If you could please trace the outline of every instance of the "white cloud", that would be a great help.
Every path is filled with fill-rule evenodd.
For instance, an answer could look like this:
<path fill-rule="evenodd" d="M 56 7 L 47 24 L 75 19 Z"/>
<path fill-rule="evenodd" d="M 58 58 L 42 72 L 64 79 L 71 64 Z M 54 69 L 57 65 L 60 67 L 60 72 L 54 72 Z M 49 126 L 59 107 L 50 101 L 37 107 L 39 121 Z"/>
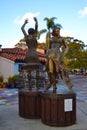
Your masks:
<path fill-rule="evenodd" d="M 78 11 L 79 16 L 82 17 L 87 16 L 87 6 L 85 7 L 81 10 Z"/>
<path fill-rule="evenodd" d="M 14 21 L 14 24 L 22 25 L 23 24 L 25 19 L 28 19 L 30 25 L 34 25 L 34 22 L 33 17 L 37 17 L 40 13 L 41 12 L 33 13 L 27 12 L 29 13 L 24 14 L 24 15 L 21 19 L 18 15 Z"/>

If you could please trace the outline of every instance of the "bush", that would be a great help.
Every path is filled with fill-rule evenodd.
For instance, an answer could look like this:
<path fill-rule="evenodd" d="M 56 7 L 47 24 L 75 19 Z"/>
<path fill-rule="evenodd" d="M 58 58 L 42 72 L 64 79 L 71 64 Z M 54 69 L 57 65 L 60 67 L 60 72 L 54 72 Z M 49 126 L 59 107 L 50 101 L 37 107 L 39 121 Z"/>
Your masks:
<path fill-rule="evenodd" d="M 3 76 L 0 76 L 0 82 L 3 82 Z"/>
<path fill-rule="evenodd" d="M 10 84 L 14 84 L 16 79 L 18 76 L 19 75 L 13 75 L 15 76 L 10 76 L 8 79 L 8 83 Z"/>

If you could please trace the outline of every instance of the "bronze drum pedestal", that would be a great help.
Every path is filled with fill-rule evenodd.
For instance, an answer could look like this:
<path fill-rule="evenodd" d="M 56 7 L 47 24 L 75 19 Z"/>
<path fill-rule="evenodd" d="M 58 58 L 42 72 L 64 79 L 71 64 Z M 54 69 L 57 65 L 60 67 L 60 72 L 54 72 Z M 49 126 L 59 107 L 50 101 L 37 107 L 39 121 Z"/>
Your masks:
<path fill-rule="evenodd" d="M 35 119 L 40 118 L 41 114 L 41 105 L 40 101 L 41 103 L 40 92 L 35 90 L 30 91 L 25 89 L 21 89 L 23 90 L 19 90 L 19 115 L 22 117 L 30 119 Z"/>
<path fill-rule="evenodd" d="M 76 121 L 76 95 L 75 93 L 65 92 L 59 92 L 53 93 L 49 91 L 47 92 L 42 92 L 41 95 L 41 121 L 45 124 L 52 126 L 66 126 L 74 124 Z"/>

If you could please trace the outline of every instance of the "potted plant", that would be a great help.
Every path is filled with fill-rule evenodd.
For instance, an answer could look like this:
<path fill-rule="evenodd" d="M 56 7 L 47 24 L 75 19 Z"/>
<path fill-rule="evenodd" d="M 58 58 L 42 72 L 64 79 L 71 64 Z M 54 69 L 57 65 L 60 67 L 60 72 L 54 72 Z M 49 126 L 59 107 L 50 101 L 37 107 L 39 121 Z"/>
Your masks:
<path fill-rule="evenodd" d="M 14 76 L 9 76 L 8 81 L 7 87 L 10 88 L 14 88 L 15 86 L 15 81 L 18 76 L 16 75 L 12 75 Z"/>

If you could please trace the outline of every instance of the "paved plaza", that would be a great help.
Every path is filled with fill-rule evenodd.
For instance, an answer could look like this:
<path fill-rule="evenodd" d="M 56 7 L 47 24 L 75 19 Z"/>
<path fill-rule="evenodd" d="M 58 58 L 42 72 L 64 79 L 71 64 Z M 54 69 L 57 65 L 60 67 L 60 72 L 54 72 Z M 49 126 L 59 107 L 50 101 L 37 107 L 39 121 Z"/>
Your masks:
<path fill-rule="evenodd" d="M 62 127 L 54 127 L 46 125 L 41 122 L 41 119 L 25 119 L 19 116 L 18 96 L 18 89 L 0 89 L 0 130 L 87 130 L 87 77 L 82 75 L 70 75 L 71 81 L 72 81 L 74 85 L 73 90 L 76 94 L 76 124 L 70 126 Z M 59 79 L 58 84 L 58 91 L 61 90 L 63 91 L 66 90 L 68 91 L 66 86 L 64 86 L 63 80 Z"/>

